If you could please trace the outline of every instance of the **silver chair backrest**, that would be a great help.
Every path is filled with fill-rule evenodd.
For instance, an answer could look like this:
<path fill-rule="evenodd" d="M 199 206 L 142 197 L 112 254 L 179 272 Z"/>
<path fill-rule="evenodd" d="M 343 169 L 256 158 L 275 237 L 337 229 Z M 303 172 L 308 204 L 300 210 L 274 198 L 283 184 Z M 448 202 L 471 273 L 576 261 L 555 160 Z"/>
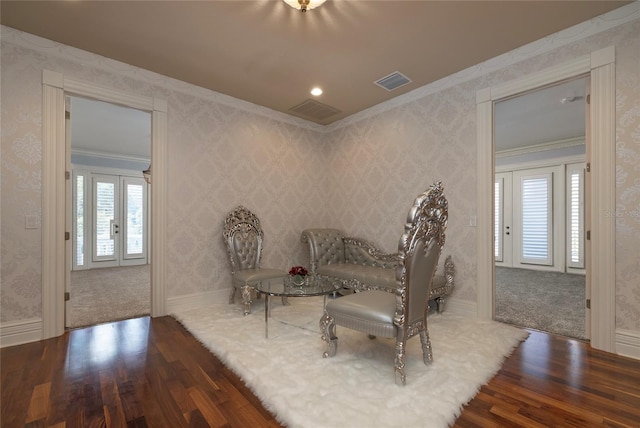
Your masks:
<path fill-rule="evenodd" d="M 262 249 L 263 233 L 259 220 L 251 211 L 242 206 L 237 206 L 226 218 L 223 232 L 223 236 L 231 263 L 233 273 L 241 270 L 259 268 Z"/>
<path fill-rule="evenodd" d="M 444 194 L 441 182 L 436 182 L 426 191 L 418 196 L 408 214 L 405 231 L 399 242 L 400 263 L 396 271 L 396 278 L 400 285 L 404 311 L 405 323 L 411 324 L 425 316 L 427 310 L 428 298 L 433 282 L 433 278 L 437 269 L 440 254 L 445 241 L 445 234 L 448 217 L 448 202 Z"/>

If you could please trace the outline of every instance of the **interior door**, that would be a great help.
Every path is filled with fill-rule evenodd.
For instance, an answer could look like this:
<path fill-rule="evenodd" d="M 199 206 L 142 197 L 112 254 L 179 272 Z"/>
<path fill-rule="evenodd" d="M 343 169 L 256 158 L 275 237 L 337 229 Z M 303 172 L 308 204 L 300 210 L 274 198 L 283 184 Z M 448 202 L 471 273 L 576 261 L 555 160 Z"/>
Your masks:
<path fill-rule="evenodd" d="M 119 265 L 120 233 L 119 180 L 119 176 L 93 174 L 92 179 L 93 209 L 93 232 L 92 261 L 95 267 L 110 267 Z"/>

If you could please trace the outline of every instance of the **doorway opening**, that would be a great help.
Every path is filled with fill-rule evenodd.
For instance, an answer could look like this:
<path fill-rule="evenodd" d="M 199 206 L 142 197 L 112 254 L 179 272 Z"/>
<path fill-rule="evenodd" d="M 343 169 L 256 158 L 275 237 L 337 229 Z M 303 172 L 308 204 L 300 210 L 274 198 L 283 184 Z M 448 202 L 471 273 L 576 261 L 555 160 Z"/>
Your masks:
<path fill-rule="evenodd" d="M 67 222 L 71 235 L 66 290 L 68 298 L 65 307 L 65 327 L 74 328 L 151 314 L 151 309 L 149 201 L 149 185 L 145 182 L 142 171 L 148 168 L 151 155 L 151 113 L 96 100 L 67 95 L 66 135 L 70 156 L 70 177 L 67 188 Z"/>
<path fill-rule="evenodd" d="M 591 199 L 586 201 L 587 213 L 595 214 L 585 221 L 589 232 L 585 247 L 585 257 L 588 268 L 586 274 L 586 332 L 593 348 L 609 352 L 615 352 L 616 341 L 615 334 L 615 224 L 604 213 L 615 212 L 615 57 L 615 46 L 609 46 L 547 69 L 501 84 L 481 89 L 476 92 L 478 173 L 477 182 L 477 302 L 476 313 L 480 319 L 491 320 L 494 315 L 494 297 L 493 204 L 494 182 L 493 115 L 495 102 L 533 90 L 587 74 L 590 80 L 589 92 L 590 98 L 587 132 L 587 140 L 593 144 L 586 144 L 589 165 L 586 184 L 591 190 L 585 192 Z"/>
<path fill-rule="evenodd" d="M 494 320 L 580 339 L 586 339 L 586 272 L 588 268 L 585 262 L 585 187 L 587 107 L 589 76 L 584 75 L 498 101 L 494 106 L 494 254 L 495 266 L 494 299 L 495 305 Z"/>

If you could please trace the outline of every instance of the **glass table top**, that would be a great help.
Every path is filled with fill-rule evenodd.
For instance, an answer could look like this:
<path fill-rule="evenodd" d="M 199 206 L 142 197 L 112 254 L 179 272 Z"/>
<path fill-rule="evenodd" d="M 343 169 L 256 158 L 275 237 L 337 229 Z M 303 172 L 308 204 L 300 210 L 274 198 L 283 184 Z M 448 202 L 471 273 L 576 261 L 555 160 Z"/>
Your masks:
<path fill-rule="evenodd" d="M 292 282 L 292 277 L 286 276 L 269 279 L 257 282 L 254 286 L 257 291 L 274 296 L 285 296 L 289 297 L 300 296 L 315 296 L 331 294 L 342 287 L 341 282 L 311 275 L 306 277 L 304 285 L 297 285 Z"/>

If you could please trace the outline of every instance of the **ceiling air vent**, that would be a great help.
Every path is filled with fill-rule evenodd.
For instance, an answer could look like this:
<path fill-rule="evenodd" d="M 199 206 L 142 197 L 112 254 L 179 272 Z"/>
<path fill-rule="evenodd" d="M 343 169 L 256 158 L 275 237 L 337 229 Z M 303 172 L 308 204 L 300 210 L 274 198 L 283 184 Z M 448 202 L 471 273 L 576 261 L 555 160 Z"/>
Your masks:
<path fill-rule="evenodd" d="M 401 73 L 396 71 L 374 82 L 376 85 L 380 86 L 388 91 L 392 91 L 413 81 Z"/>
<path fill-rule="evenodd" d="M 340 110 L 319 102 L 311 99 L 307 99 L 307 100 L 298 105 L 291 108 L 289 110 L 299 115 L 310 119 L 317 120 L 323 120 L 328 118 L 340 112 Z"/>

